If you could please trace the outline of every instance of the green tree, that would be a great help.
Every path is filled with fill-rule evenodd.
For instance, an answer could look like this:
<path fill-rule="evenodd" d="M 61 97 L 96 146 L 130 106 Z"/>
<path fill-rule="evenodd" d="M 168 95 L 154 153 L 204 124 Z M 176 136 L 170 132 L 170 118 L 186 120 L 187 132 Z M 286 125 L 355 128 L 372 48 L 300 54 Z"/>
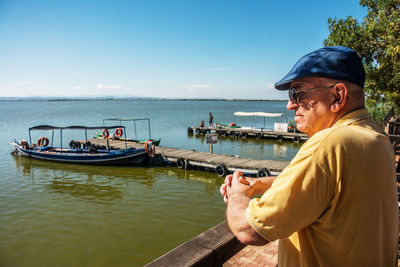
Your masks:
<path fill-rule="evenodd" d="M 330 34 L 328 38 L 324 40 L 324 46 L 343 45 L 352 48 L 358 52 L 363 61 L 367 76 L 365 87 L 367 106 L 371 107 L 394 106 L 397 114 L 400 109 L 400 4 L 399 0 L 360 0 L 360 5 L 367 8 L 368 12 L 362 22 L 350 16 L 345 19 L 329 18 L 328 21 Z"/>

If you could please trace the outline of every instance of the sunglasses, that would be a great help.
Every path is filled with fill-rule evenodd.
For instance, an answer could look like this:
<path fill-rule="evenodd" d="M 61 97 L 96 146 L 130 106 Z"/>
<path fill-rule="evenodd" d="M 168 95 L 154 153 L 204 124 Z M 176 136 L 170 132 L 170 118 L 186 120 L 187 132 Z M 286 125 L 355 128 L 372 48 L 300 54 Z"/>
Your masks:
<path fill-rule="evenodd" d="M 288 90 L 289 100 L 297 104 L 301 101 L 303 95 L 306 94 L 307 91 L 317 90 L 327 88 L 331 88 L 335 86 L 337 84 L 329 86 L 324 86 L 312 88 L 306 89 L 298 92 L 295 87 L 293 87 Z"/>

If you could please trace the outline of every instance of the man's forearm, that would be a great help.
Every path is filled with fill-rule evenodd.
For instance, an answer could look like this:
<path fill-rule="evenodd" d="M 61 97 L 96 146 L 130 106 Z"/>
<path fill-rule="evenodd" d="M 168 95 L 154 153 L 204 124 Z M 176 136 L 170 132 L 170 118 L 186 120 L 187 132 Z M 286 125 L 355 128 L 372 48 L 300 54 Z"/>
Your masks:
<path fill-rule="evenodd" d="M 227 218 L 228 224 L 230 228 L 235 235 L 239 233 L 245 229 L 247 222 L 245 215 L 250 199 L 247 195 L 235 193 L 231 195 L 230 194 L 227 204 L 226 214 Z"/>
<path fill-rule="evenodd" d="M 238 193 L 234 193 L 229 196 L 227 206 L 226 215 L 228 224 L 231 230 L 241 243 L 248 245 L 263 245 L 269 242 L 264 239 L 256 232 L 251 227 L 247 221 L 246 216 L 246 210 L 251 199 L 247 195 Z"/>

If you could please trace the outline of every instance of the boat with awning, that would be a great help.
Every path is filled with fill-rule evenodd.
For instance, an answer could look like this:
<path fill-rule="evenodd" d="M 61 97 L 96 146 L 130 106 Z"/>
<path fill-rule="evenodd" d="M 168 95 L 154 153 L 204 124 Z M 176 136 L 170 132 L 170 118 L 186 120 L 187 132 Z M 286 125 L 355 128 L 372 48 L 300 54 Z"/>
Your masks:
<path fill-rule="evenodd" d="M 94 127 L 80 126 L 73 126 L 61 127 L 49 125 L 40 125 L 29 128 L 29 141 L 23 139 L 19 141 L 16 140 L 11 144 L 15 146 L 13 153 L 16 155 L 36 159 L 68 163 L 86 164 L 95 165 L 137 165 L 142 163 L 148 155 L 144 149 L 128 148 L 126 144 L 124 149 L 115 148 L 111 147 L 108 141 L 106 146 L 97 146 L 90 143 L 87 138 L 87 132 L 90 130 L 103 130 L 103 133 L 113 129 L 123 129 L 123 126 L 98 126 Z M 71 140 L 68 146 L 63 145 L 63 133 L 67 130 L 83 130 L 85 133 L 85 142 Z M 51 138 L 46 135 L 39 138 L 36 144 L 32 142 L 31 131 L 43 131 L 47 132 L 51 131 Z M 55 140 L 54 135 L 55 131 L 59 131 L 60 146 L 53 146 Z"/>
<path fill-rule="evenodd" d="M 286 119 L 284 123 L 280 122 L 274 122 L 274 131 L 284 132 L 288 132 L 287 114 L 283 113 L 277 113 L 257 112 L 242 112 L 238 111 L 240 112 L 234 112 L 235 117 L 236 116 L 247 117 L 253 117 L 254 119 L 254 125 L 251 127 L 246 127 L 254 130 L 256 122 L 256 117 L 263 117 L 264 119 L 264 125 L 263 129 L 267 128 L 266 127 L 266 118 L 282 118 Z M 243 128 L 245 127 L 240 127 Z"/>

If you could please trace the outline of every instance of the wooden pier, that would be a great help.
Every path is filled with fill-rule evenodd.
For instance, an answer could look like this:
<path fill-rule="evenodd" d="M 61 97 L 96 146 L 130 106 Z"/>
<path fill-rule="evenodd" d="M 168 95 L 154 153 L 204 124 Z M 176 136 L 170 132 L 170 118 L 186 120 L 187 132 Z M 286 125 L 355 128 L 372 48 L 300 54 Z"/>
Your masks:
<path fill-rule="evenodd" d="M 266 138 L 270 138 L 275 139 L 279 141 L 288 140 L 295 142 L 302 142 L 307 140 L 308 138 L 306 134 L 298 132 L 279 132 L 270 130 L 266 130 L 262 128 L 260 129 L 245 128 L 223 127 L 198 127 L 194 126 L 187 129 L 188 134 L 201 134 L 203 135 L 211 133 L 216 133 L 217 135 L 241 138 L 255 138 L 259 139 Z"/>
<path fill-rule="evenodd" d="M 150 157 L 154 165 L 160 165 L 168 163 L 174 164 L 179 168 L 183 169 L 194 168 L 208 169 L 216 172 L 220 176 L 222 177 L 237 170 L 243 171 L 246 175 L 253 175 L 259 177 L 264 177 L 268 175 L 275 175 L 281 172 L 290 162 L 267 160 L 262 160 L 242 158 L 235 156 L 213 154 L 205 152 L 200 152 L 192 150 L 185 150 L 181 149 L 156 146 L 154 156 Z M 102 146 L 106 145 L 107 139 L 95 138 L 88 140 L 92 145 Z M 125 148 L 125 141 L 113 140 L 109 140 L 109 145 L 116 148 Z M 126 142 L 128 147 L 142 148 L 145 146 L 134 142 Z"/>

